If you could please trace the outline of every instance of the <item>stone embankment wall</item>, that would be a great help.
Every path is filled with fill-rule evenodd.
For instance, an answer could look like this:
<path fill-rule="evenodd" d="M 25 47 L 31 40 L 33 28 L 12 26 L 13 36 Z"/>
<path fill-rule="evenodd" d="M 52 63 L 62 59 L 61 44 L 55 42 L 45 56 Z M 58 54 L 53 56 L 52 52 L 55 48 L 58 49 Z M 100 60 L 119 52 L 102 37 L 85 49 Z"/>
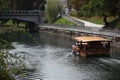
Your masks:
<path fill-rule="evenodd" d="M 105 34 L 95 33 L 91 31 L 83 31 L 77 30 L 67 29 L 61 28 L 55 27 L 57 28 L 53 27 L 55 28 L 51 27 L 46 27 L 44 26 L 42 27 L 43 26 L 39 27 L 40 31 L 40 32 L 44 32 L 51 33 L 63 36 L 71 37 L 78 36 L 98 36 L 103 37 L 109 39 L 113 41 L 111 45 L 117 47 L 119 47 L 120 49 L 120 37 L 119 36 L 115 36 L 111 35 L 108 33 L 107 35 Z"/>

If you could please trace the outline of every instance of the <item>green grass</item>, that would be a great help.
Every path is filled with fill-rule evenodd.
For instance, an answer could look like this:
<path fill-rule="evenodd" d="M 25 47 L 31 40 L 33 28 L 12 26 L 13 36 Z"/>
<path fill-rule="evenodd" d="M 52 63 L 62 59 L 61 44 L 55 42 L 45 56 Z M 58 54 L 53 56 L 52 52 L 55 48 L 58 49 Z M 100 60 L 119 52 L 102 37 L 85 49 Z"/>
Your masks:
<path fill-rule="evenodd" d="M 62 17 L 56 21 L 55 22 L 54 24 L 63 25 L 77 25 L 69 21 Z"/>
<path fill-rule="evenodd" d="M 104 24 L 103 19 L 103 17 L 95 16 L 93 17 L 80 17 L 80 19 L 88 21 L 93 23 L 100 24 Z M 109 17 L 108 16 L 107 21 L 110 22 L 114 20 L 118 18 L 116 17 Z"/>
<path fill-rule="evenodd" d="M 13 22 L 11 21 L 13 20 L 8 20 L 2 25 L 9 25 L 14 26 Z M 25 24 L 23 23 L 19 23 L 18 27 L 19 26 L 25 26 Z M 1 20 L 0 22 L 1 24 Z"/>
<path fill-rule="evenodd" d="M 102 17 L 80 17 L 80 19 L 94 23 L 99 24 L 103 24 Z"/>
<path fill-rule="evenodd" d="M 12 20 L 8 20 L 4 25 L 13 25 Z"/>
<path fill-rule="evenodd" d="M 120 30 L 120 18 L 118 17 L 108 17 L 107 19 L 108 23 L 109 23 L 107 27 L 103 27 L 106 29 L 109 29 Z M 92 17 L 82 17 L 78 18 L 80 19 L 91 22 L 97 24 L 104 24 L 103 19 L 104 18 L 99 16 L 96 16 Z"/>
<path fill-rule="evenodd" d="M 118 18 L 116 19 L 111 21 L 108 26 L 107 28 L 118 30 L 120 30 L 120 18 Z"/>

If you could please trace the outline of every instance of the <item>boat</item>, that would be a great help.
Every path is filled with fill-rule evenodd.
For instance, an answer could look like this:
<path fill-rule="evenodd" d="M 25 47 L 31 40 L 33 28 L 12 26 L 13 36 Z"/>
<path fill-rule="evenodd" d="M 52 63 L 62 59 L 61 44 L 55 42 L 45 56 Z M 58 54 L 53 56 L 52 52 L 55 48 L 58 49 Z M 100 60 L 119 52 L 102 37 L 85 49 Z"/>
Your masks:
<path fill-rule="evenodd" d="M 79 37 L 73 37 L 73 40 L 75 40 L 75 44 L 73 45 L 72 46 L 73 52 L 75 55 L 79 55 L 83 57 L 89 56 L 92 55 L 109 55 L 110 53 L 110 45 L 112 41 L 112 40 L 107 39 L 102 37 L 90 36 L 81 36 Z"/>

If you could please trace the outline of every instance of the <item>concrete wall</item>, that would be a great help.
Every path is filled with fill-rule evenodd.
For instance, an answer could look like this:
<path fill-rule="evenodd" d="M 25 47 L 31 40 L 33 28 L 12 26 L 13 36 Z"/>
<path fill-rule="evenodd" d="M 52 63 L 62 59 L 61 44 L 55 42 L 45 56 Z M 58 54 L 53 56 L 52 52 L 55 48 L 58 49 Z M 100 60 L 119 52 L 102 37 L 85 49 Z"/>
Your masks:
<path fill-rule="evenodd" d="M 60 29 L 56 27 L 57 28 L 43 27 L 42 26 L 40 27 L 39 28 L 41 32 L 45 32 L 59 35 L 64 36 L 70 37 L 79 36 L 98 36 L 103 37 L 109 39 L 113 41 L 111 45 L 116 47 L 120 47 L 120 37 L 115 36 L 117 37 L 101 34 L 98 34 L 86 32 L 82 31 L 83 32 L 79 31 L 70 30 L 62 29 L 63 28 Z"/>

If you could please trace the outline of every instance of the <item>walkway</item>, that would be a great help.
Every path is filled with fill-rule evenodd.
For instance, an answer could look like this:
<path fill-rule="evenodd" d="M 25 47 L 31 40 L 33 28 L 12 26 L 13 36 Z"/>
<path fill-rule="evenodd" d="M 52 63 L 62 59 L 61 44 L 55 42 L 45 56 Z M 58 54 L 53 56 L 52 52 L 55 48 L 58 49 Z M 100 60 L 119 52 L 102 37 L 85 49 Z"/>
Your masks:
<path fill-rule="evenodd" d="M 104 25 L 100 25 L 96 24 L 86 21 L 80 19 L 74 18 L 76 17 L 66 16 L 62 16 L 65 18 L 70 21 L 71 21 L 79 26 L 83 26 L 84 26 L 83 31 L 86 31 L 92 33 L 98 34 L 102 34 L 111 36 L 115 36 L 120 37 L 120 31 L 118 30 L 119 31 L 115 30 L 108 30 L 102 29 Z M 80 27 L 80 28 L 81 28 L 82 27 Z"/>
<path fill-rule="evenodd" d="M 100 29 L 105 25 L 100 25 L 86 21 L 73 17 L 69 16 L 63 16 L 64 18 L 74 23 L 79 26 L 82 26 L 90 28 L 96 28 Z"/>
<path fill-rule="evenodd" d="M 101 25 L 93 23 L 79 19 L 78 19 L 74 17 L 71 17 L 76 20 L 84 23 L 85 25 L 83 26 L 90 27 L 97 27 L 101 28 L 105 25 Z"/>

